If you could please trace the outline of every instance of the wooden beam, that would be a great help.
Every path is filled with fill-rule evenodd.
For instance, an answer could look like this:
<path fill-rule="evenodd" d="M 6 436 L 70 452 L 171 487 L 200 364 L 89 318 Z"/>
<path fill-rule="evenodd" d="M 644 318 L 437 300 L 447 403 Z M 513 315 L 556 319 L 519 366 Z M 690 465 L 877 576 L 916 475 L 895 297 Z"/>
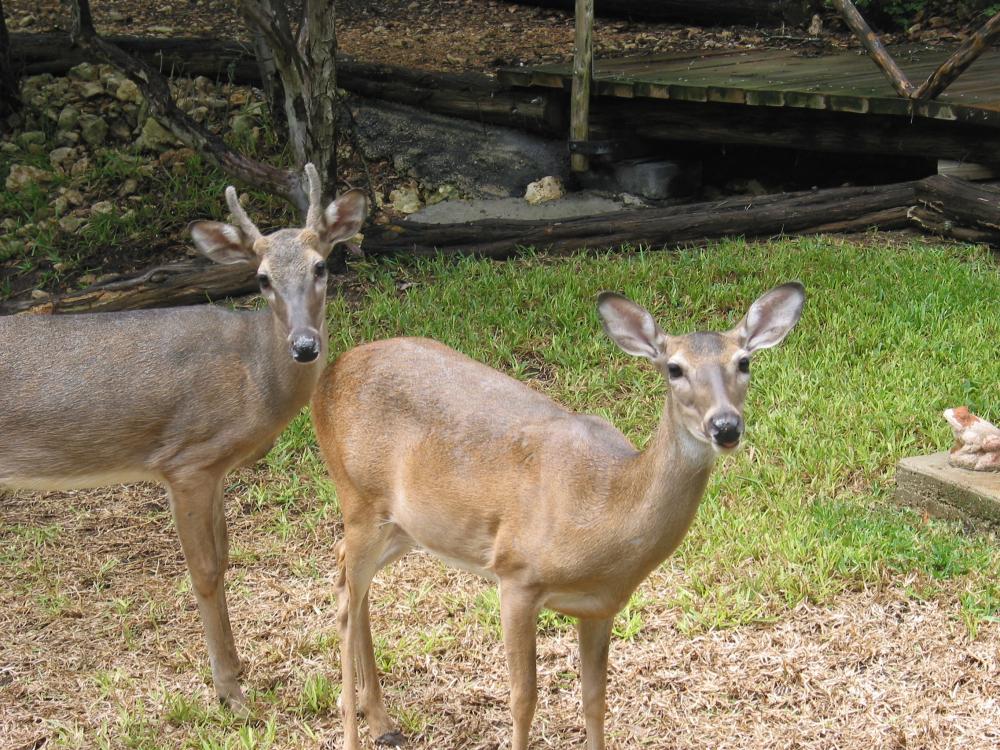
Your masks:
<path fill-rule="evenodd" d="M 590 93 L 593 71 L 593 52 L 592 37 L 594 14 L 594 0 L 576 0 L 575 29 L 575 47 L 572 84 L 570 142 L 580 143 L 588 140 L 589 132 L 589 115 Z M 586 155 L 574 153 L 571 157 L 571 169 L 575 172 L 585 172 L 589 167 L 589 160 Z"/>
<path fill-rule="evenodd" d="M 913 98 L 920 100 L 936 98 L 940 94 L 970 66 L 1000 35 L 1000 13 L 997 13 L 982 27 L 967 38 L 953 55 L 940 65 L 913 94 Z"/>
<path fill-rule="evenodd" d="M 920 118 L 911 119 L 889 115 L 856 114 L 800 109 L 731 106 L 726 104 L 675 102 L 665 105 L 654 101 L 628 100 L 594 97 L 590 121 L 592 138 L 645 139 L 683 143 L 710 143 L 784 147 L 807 151 L 850 154 L 869 154 L 911 157 L 915 159 L 938 158 L 1000 166 L 1000 130 L 957 122 L 949 122 Z"/>
<path fill-rule="evenodd" d="M 862 45 L 869 53 L 874 61 L 883 72 L 900 95 L 907 98 L 911 97 L 916 89 L 904 73 L 895 62 L 877 36 L 850 0 L 831 0 L 832 4 L 840 13 L 847 24 L 858 37 Z"/>

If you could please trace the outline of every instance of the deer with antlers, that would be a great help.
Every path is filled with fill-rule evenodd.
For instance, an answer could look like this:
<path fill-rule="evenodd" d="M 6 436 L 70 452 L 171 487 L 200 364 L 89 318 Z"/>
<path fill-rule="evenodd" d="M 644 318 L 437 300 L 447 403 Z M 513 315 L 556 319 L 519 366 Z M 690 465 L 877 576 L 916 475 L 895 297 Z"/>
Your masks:
<path fill-rule="evenodd" d="M 214 684 L 218 697 L 240 714 L 248 711 L 238 680 L 240 664 L 233 640 L 223 581 L 228 562 L 228 542 L 223 503 L 223 480 L 230 470 L 260 458 L 309 399 L 325 363 L 327 271 L 325 261 L 334 244 L 357 233 L 365 217 L 366 201 L 361 191 L 350 191 L 323 208 L 320 182 L 313 164 L 306 165 L 310 202 L 305 226 L 262 234 L 240 206 L 234 187 L 226 189 L 226 199 L 236 224 L 199 220 L 190 229 L 196 247 L 215 263 L 247 263 L 256 267 L 259 285 L 270 309 L 250 312 L 203 306 L 83 315 L 0 317 L 0 487 L 43 491 L 101 486 L 125 482 L 155 481 L 166 487 L 206 636 Z"/>

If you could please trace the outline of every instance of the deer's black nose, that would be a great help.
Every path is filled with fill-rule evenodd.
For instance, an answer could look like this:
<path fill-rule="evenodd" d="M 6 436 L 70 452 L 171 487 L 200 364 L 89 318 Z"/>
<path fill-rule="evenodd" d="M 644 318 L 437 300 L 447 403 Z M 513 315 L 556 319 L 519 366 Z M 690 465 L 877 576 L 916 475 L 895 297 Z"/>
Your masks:
<path fill-rule="evenodd" d="M 292 345 L 292 355 L 296 362 L 307 363 L 314 361 L 318 357 L 320 350 L 319 342 L 315 338 L 308 336 L 301 336 L 296 338 Z"/>
<path fill-rule="evenodd" d="M 732 448 L 739 444 L 743 431 L 743 422 L 741 417 L 734 413 L 716 415 L 711 418 L 709 425 L 710 434 L 715 443 L 724 448 Z"/>

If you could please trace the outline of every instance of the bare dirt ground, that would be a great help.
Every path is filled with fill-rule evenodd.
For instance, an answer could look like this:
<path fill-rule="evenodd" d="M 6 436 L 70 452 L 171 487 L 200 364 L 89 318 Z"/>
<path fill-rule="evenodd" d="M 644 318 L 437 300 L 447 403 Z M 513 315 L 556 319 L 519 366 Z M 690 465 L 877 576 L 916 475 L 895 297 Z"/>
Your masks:
<path fill-rule="evenodd" d="M 339 44 L 341 51 L 360 60 L 436 70 L 459 71 L 488 71 L 504 65 L 565 60 L 572 56 L 574 22 L 571 13 L 489 0 L 341 0 L 337 3 Z M 737 26 L 712 28 L 680 23 L 657 23 L 598 17 L 595 23 L 595 54 L 599 57 L 658 51 L 725 48 L 798 47 L 806 54 L 857 44 L 832 13 L 828 15 L 818 36 L 799 28 Z M 137 3 L 127 0 L 94 0 L 91 5 L 99 33 L 246 38 L 246 30 L 232 3 L 225 0 L 195 0 L 191 2 Z M 5 5 L 12 30 L 35 32 L 70 28 L 68 8 L 56 0 L 9 0 Z M 927 27 L 910 35 L 898 33 L 883 36 L 888 43 L 906 39 L 951 42 L 959 38 L 947 23 Z"/>
<path fill-rule="evenodd" d="M 985 627 L 974 641 L 946 607 L 907 596 L 908 581 L 846 595 L 830 606 L 800 605 L 777 623 L 688 636 L 678 632 L 678 613 L 657 604 L 684 573 L 666 565 L 642 586 L 651 603 L 642 610 L 643 628 L 634 640 L 613 642 L 609 686 L 609 735 L 617 748 L 986 748 L 1000 746 L 1000 630 Z M 90 739 L 108 730 L 114 747 L 125 746 L 123 715 L 152 722 L 160 747 L 180 746 L 183 729 L 163 719 L 178 694 L 203 707 L 213 703 L 200 624 L 162 494 L 152 487 L 0 499 L 4 523 L 0 549 L 20 562 L 0 567 L 0 748 L 35 748 L 74 729 Z M 488 585 L 468 575 L 446 569 L 426 555 L 411 555 L 378 577 L 372 592 L 374 628 L 390 709 L 411 727 L 409 748 L 503 748 L 508 734 L 506 673 L 501 641 L 474 604 Z M 296 705 L 306 674 L 339 679 L 332 596 L 336 518 L 279 539 L 271 510 L 252 512 L 232 500 L 229 507 L 235 555 L 228 586 L 238 646 L 246 665 L 245 685 L 280 705 Z M 584 741 L 575 639 L 572 630 L 552 628 L 539 638 L 539 701 L 533 747 L 576 748 Z M 299 735 L 293 726 L 276 747 L 340 747 L 340 722 L 334 706 L 308 719 L 317 736 Z M 54 530 L 47 542 L 27 530 Z M 257 703 L 266 718 L 268 702 Z"/>

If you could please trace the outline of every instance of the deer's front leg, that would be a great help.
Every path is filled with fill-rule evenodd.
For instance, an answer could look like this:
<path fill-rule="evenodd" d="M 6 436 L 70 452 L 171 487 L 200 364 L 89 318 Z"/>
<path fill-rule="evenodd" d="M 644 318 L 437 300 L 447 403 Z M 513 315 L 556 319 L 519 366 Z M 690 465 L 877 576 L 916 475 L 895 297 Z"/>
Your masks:
<path fill-rule="evenodd" d="M 174 517 L 205 632 L 214 685 L 218 696 L 236 715 L 247 716 L 248 709 L 238 681 L 240 662 L 234 645 L 225 596 L 224 579 L 228 555 L 222 494 L 221 477 L 199 475 L 170 481 L 168 485 Z"/>
<path fill-rule="evenodd" d="M 511 690 L 510 701 L 513 721 L 512 750 L 526 750 L 528 746 L 528 736 L 537 700 L 536 671 L 536 642 L 537 616 L 540 608 L 534 592 L 519 585 L 508 582 L 500 582 L 500 605 L 504 642 L 508 665 Z"/>
<path fill-rule="evenodd" d="M 577 626 L 579 638 L 583 708 L 586 724 L 587 750 L 605 750 L 604 730 L 608 653 L 613 621 L 613 617 L 599 620 L 580 619 Z"/>

